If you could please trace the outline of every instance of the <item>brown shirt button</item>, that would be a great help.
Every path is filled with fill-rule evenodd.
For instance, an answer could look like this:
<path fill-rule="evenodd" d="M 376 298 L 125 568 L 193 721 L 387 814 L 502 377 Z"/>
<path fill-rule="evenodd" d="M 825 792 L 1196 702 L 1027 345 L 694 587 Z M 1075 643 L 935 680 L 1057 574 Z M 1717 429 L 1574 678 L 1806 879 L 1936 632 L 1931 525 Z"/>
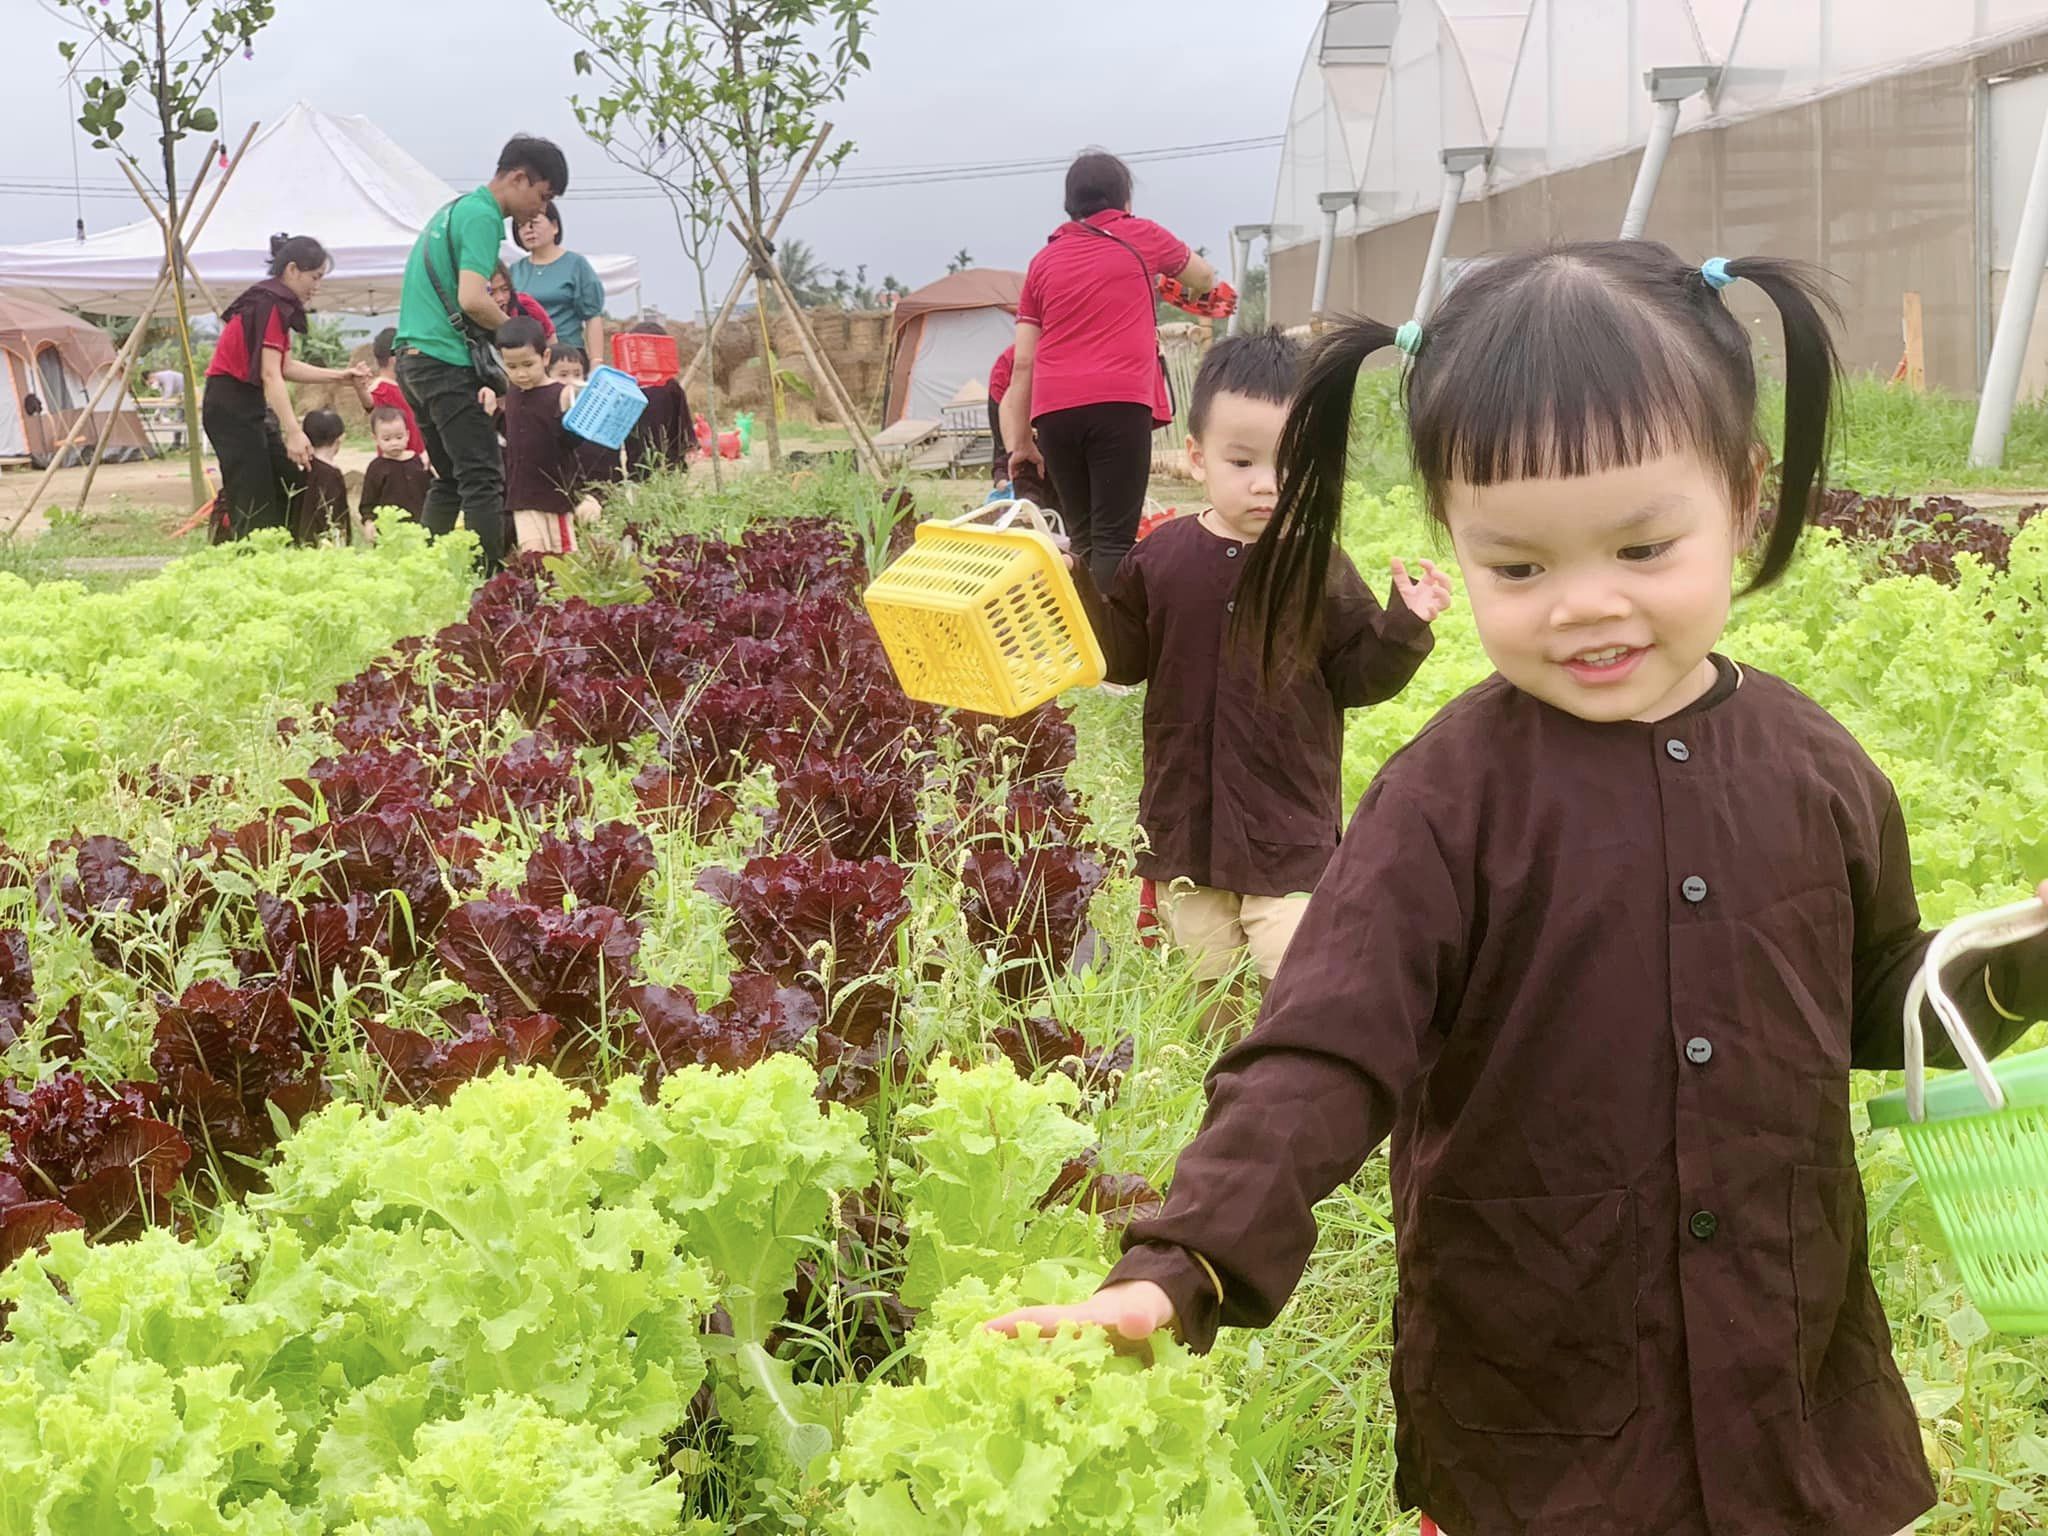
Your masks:
<path fill-rule="evenodd" d="M 1696 1065 L 1704 1065 L 1712 1059 L 1714 1047 L 1706 1037 L 1693 1037 L 1685 1044 L 1685 1054 L 1688 1061 Z"/>
<path fill-rule="evenodd" d="M 1689 1222 L 1689 1230 L 1696 1239 L 1703 1241 L 1711 1240 L 1718 1233 L 1718 1219 L 1714 1212 L 1703 1210 L 1694 1213 Z"/>
<path fill-rule="evenodd" d="M 1665 744 L 1665 749 L 1669 757 L 1676 762 L 1683 763 L 1688 761 L 1691 755 L 1689 747 L 1684 741 L 1675 738 L 1668 740 Z"/>
<path fill-rule="evenodd" d="M 1225 553 L 1228 558 L 1236 558 L 1239 552 L 1239 546 L 1232 544 L 1225 546 Z"/>
<path fill-rule="evenodd" d="M 1694 875 L 1685 878 L 1681 885 L 1681 893 L 1687 902 L 1696 905 L 1702 903 L 1708 895 L 1707 882 L 1701 877 Z"/>

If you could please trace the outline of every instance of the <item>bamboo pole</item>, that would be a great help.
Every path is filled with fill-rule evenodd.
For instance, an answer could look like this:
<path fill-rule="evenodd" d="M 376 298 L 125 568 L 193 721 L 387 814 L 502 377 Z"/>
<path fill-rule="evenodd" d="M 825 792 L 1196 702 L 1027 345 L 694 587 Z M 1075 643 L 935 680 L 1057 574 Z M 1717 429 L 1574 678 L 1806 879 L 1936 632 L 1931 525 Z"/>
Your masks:
<path fill-rule="evenodd" d="M 807 362 L 837 416 L 848 431 L 857 461 L 879 481 L 886 481 L 887 477 L 864 425 L 810 325 L 771 255 L 762 260 L 767 279 L 788 310 Z M 736 238 L 752 252 L 757 249 L 737 226 L 729 225 Z"/>
<path fill-rule="evenodd" d="M 770 281 L 790 313 L 800 346 L 813 373 L 834 411 L 848 431 L 856 459 L 879 482 L 886 483 L 888 477 L 858 411 L 833 368 L 805 314 L 796 304 L 795 298 L 780 270 L 771 260 L 767 263 Z"/>
<path fill-rule="evenodd" d="M 170 230 L 165 214 L 157 207 L 147 188 L 126 161 L 120 161 L 120 166 L 159 229 L 168 246 L 175 244 L 178 248 L 179 263 L 212 312 L 218 317 L 221 308 L 202 277 L 185 256 L 187 242 Z M 221 148 L 217 140 L 203 163 L 187 201 L 187 207 L 196 196 Z"/>
<path fill-rule="evenodd" d="M 878 456 L 850 396 L 824 354 L 823 349 L 766 244 L 756 231 L 750 235 L 729 222 L 729 226 L 747 253 L 757 276 L 765 274 L 787 306 L 801 345 L 819 383 L 825 387 L 839 417 L 853 440 L 856 457 L 878 481 L 887 481 Z M 731 179 L 717 156 L 706 155 L 733 208 L 744 219 L 741 202 Z"/>
<path fill-rule="evenodd" d="M 9 538 L 23 525 L 63 466 L 64 457 L 79 441 L 79 427 L 91 421 L 113 380 L 111 375 L 101 386 L 84 413 L 56 449 L 42 479 L 6 531 Z M 119 377 L 124 380 L 148 327 L 171 284 L 171 270 L 167 262 L 147 303 L 139 310 L 137 323 L 116 361 Z M 192 225 L 190 239 L 197 241 L 259 128 L 252 122 L 230 165 L 215 186 L 206 206 Z M 188 397 L 183 406 L 186 433 L 195 441 L 200 433 L 196 413 L 197 402 Z M 194 183 L 194 195 L 180 211 L 180 225 L 192 217 L 197 191 L 204 179 L 204 172 Z"/>
<path fill-rule="evenodd" d="M 707 329 L 705 342 L 678 378 L 685 391 L 712 348 L 718 331 L 730 317 L 752 275 L 750 269 L 744 269 L 736 276 L 721 307 Z M 792 205 L 799 189 L 813 167 L 833 127 L 829 123 L 824 125 L 803 162 L 786 188 L 765 231 L 768 240 L 773 241 Z"/>

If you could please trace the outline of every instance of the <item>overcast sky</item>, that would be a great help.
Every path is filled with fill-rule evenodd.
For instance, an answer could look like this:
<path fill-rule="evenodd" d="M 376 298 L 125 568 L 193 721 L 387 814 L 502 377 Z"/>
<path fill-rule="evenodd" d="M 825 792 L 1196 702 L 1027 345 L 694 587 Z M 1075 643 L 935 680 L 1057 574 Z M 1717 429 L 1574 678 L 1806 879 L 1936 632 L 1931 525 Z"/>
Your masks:
<path fill-rule="evenodd" d="M 1125 152 L 1279 135 L 1320 0 L 1186 0 L 1153 6 L 1136 0 L 1036 0 L 1030 7 L 985 0 L 879 0 L 869 51 L 873 68 L 828 115 L 858 145 L 849 173 L 1063 156 L 1094 143 Z M 299 98 L 329 113 L 363 113 L 439 175 L 464 188 L 487 177 L 499 145 L 514 130 L 544 133 L 565 146 L 576 184 L 562 206 L 572 248 L 639 255 L 649 302 L 675 314 L 694 313 L 694 288 L 662 204 L 597 196 L 629 179 L 579 132 L 566 99 L 575 89 L 571 35 L 539 0 L 279 0 L 277 18 L 258 40 L 255 62 L 234 61 L 225 74 L 225 130 L 232 141 L 253 115 L 267 122 Z M 828 265 L 895 276 L 912 288 L 943 274 L 948 257 L 964 247 L 979 265 L 1022 267 L 1061 216 L 1058 172 L 829 192 L 792 215 L 784 230 L 813 244 Z M 70 235 L 76 215 L 70 192 L 74 138 L 56 43 L 65 29 L 31 0 L 5 0 L 10 89 L 0 95 L 0 245 Z M 1137 208 L 1227 264 L 1229 227 L 1269 217 L 1279 150 L 1264 148 L 1138 165 Z M 88 198 L 88 229 L 105 229 L 141 216 L 132 198 Z M 120 184 L 116 164 L 77 139 L 85 182 Z M 57 196 L 6 190 L 20 176 L 58 182 Z"/>

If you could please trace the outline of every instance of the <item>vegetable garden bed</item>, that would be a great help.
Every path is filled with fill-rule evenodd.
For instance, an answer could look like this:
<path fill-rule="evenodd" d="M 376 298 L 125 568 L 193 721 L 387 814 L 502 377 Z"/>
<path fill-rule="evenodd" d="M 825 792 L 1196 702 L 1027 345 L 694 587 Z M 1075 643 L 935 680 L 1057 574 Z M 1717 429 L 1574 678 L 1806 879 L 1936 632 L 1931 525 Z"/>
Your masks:
<path fill-rule="evenodd" d="M 0 866 L 0 1125 L 0 1307 L 0 1532 L 1250 1531 L 1379 1532 L 1394 1522 L 1385 1370 L 1393 1252 L 1380 1162 L 1324 1205 L 1325 1244 L 1281 1325 L 1194 1363 L 1162 1341 L 1150 1372 L 1086 1339 L 1035 1352 L 973 1331 L 999 1307 L 1085 1293 L 1200 1116 L 1199 1000 L 1173 960 L 1132 943 L 1136 701 L 1097 697 L 1010 723 L 947 716 L 902 698 L 856 601 L 870 566 L 842 526 L 803 520 L 760 526 L 735 543 L 681 536 L 545 579 L 498 577 L 456 619 L 425 547 L 334 558 L 337 573 L 415 561 L 422 631 L 275 732 L 210 731 L 201 702 L 149 706 L 189 734 L 153 779 L 131 760 L 128 781 L 25 776 L 4 821 L 20 845 L 61 832 L 55 784 L 103 788 L 108 821 Z M 1945 577 L 1868 580 L 1864 555 L 1824 535 L 1782 588 L 1740 608 L 1729 653 L 1794 679 L 1844 719 L 1901 784 L 1931 918 L 1994 903 L 2048 863 L 2048 522 L 2036 522 L 1990 567 L 1955 559 Z M 1893 1144 L 1869 1144 L 1875 1262 L 1956 1530 L 2048 1516 L 2048 1449 L 2034 1436 L 2048 1355 L 1984 1341 Z M 1486 665 L 1461 609 L 1414 689 L 1352 719 L 1348 790 Z M 1346 540 L 1366 570 L 1421 543 L 1421 516 L 1404 490 L 1354 501 Z M 318 670 L 303 662 L 266 697 L 303 698 Z M 226 767 L 277 795 L 192 783 Z"/>

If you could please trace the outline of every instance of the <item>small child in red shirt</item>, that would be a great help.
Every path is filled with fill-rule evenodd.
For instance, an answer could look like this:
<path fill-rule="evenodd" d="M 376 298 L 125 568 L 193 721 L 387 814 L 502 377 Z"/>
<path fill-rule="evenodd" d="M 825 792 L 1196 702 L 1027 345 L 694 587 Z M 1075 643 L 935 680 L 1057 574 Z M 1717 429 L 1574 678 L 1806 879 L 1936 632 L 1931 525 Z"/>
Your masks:
<path fill-rule="evenodd" d="M 1188 459 L 1211 499 L 1204 512 L 1163 523 L 1123 559 L 1105 599 L 1083 563 L 1070 560 L 1114 684 L 1147 683 L 1140 820 L 1146 839 L 1136 870 L 1156 885 L 1160 920 L 1175 945 L 1192 953 L 1197 977 L 1217 990 L 1205 1021 L 1212 1030 L 1235 1023 L 1235 979 L 1247 957 L 1263 979 L 1271 981 L 1339 840 L 1343 712 L 1391 698 L 1406 686 L 1431 650 L 1430 625 L 1451 602 L 1449 580 L 1427 559 L 1415 578 L 1396 560 L 1392 596 L 1382 608 L 1340 549 L 1330 559 L 1316 664 L 1269 680 L 1233 628 L 1238 580 L 1279 499 L 1278 458 L 1283 425 L 1302 367 L 1301 347 L 1275 330 L 1220 342 L 1205 356 L 1191 400 Z"/>
<path fill-rule="evenodd" d="M 396 378 L 396 329 L 388 326 L 373 338 L 372 349 L 377 372 L 373 380 L 356 379 L 356 389 L 364 411 L 372 415 L 381 408 L 399 412 L 407 431 L 406 449 L 413 454 L 424 455 L 426 449 L 412 408 Z"/>

